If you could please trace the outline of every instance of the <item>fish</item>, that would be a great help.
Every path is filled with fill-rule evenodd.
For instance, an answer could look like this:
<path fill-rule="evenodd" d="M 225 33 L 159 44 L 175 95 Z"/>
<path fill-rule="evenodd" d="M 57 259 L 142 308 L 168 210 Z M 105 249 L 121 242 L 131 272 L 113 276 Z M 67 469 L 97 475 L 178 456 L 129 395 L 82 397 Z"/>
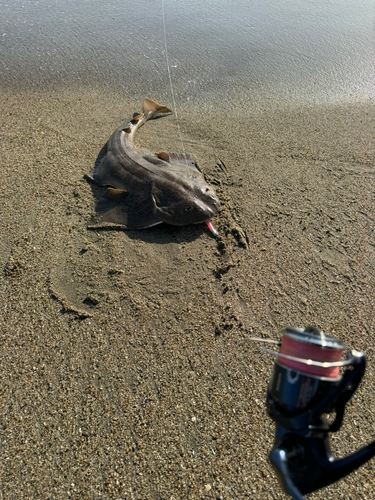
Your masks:
<path fill-rule="evenodd" d="M 148 228 L 163 223 L 179 226 L 206 222 L 217 213 L 220 207 L 220 202 L 214 190 L 205 180 L 192 155 L 185 153 L 168 153 L 164 151 L 153 153 L 135 148 L 133 141 L 135 133 L 146 121 L 166 116 L 172 113 L 168 107 L 146 98 L 142 104 L 142 113 L 138 114 L 115 130 L 102 150 L 90 175 L 91 179 L 103 189 L 95 208 L 96 214 L 89 222 L 88 226 L 119 225 L 128 230 Z"/>

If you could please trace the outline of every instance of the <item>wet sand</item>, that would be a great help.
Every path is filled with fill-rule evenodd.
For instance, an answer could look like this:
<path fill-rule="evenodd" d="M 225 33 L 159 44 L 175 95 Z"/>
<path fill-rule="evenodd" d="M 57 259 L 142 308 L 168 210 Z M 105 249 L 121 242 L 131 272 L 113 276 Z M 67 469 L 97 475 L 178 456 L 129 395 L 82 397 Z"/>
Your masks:
<path fill-rule="evenodd" d="M 369 363 L 362 384 L 348 407 L 342 430 L 332 439 L 335 454 L 342 457 L 375 439 L 374 324 L 375 287 L 374 192 L 374 105 L 370 102 L 360 104 L 288 106 L 271 109 L 228 110 L 224 101 L 215 109 L 178 108 L 178 116 L 186 152 L 194 152 L 208 180 L 216 187 L 223 207 L 212 221 L 220 236 L 216 241 L 202 225 L 185 227 L 159 226 L 143 231 L 88 230 L 86 225 L 94 209 L 94 198 L 85 177 L 103 144 L 120 122 L 140 109 L 141 100 L 85 86 L 43 90 L 2 90 L 2 108 L 0 245 L 1 417 L 1 499 L 83 498 L 134 499 L 286 499 L 268 461 L 275 427 L 266 414 L 265 397 L 274 360 L 258 352 L 248 338 L 256 335 L 277 340 L 282 327 L 317 325 L 349 346 L 367 352 Z M 374 460 L 344 480 L 310 497 L 314 499 L 374 498 Z M 138 136 L 138 143 L 153 150 L 182 151 L 175 120 L 171 117 L 144 125 Z M 146 95 L 169 106 L 163 95 Z"/>

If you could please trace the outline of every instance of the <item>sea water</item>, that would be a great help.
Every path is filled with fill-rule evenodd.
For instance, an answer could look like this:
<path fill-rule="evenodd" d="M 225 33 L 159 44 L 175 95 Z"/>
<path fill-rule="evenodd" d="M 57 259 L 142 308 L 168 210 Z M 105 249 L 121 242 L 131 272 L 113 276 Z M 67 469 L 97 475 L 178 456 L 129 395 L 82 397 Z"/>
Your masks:
<path fill-rule="evenodd" d="M 264 0 L 185 0 L 63 0 L 9 0 L 0 2 L 1 20 L 0 43 L 0 83 L 36 87 L 76 83 L 111 88 L 141 98 L 145 95 L 174 92 L 178 105 L 204 105 L 212 108 L 217 104 L 245 106 L 261 102 L 292 101 L 361 101 L 374 96 L 373 84 L 374 64 L 373 41 L 374 3 L 370 0 L 315 0 Z"/>

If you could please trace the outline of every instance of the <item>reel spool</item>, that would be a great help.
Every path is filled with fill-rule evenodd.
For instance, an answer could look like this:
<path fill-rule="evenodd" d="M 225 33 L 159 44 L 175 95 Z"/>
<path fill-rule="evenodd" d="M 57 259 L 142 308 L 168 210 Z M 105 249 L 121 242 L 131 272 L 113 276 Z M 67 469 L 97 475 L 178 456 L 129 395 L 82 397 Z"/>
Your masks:
<path fill-rule="evenodd" d="M 316 328 L 310 327 L 305 330 L 288 328 L 283 331 L 280 352 L 262 349 L 267 353 L 277 356 L 269 388 L 269 393 L 275 403 L 291 414 L 297 414 L 314 405 L 324 394 L 328 390 L 332 390 L 332 384 L 337 386 L 341 379 L 340 368 L 353 364 L 355 359 L 350 352 L 346 359 L 342 359 L 343 352 L 346 348 L 342 342 L 327 336 L 321 331 Z"/>
<path fill-rule="evenodd" d="M 329 444 L 328 433 L 339 431 L 343 418 L 346 404 L 357 388 L 365 370 L 365 357 L 363 353 L 353 350 L 344 354 L 346 348 L 342 342 L 327 336 L 317 328 L 309 327 L 304 330 L 289 328 L 283 330 L 281 343 L 270 341 L 281 346 L 279 352 L 263 348 L 261 350 L 276 357 L 275 363 L 267 394 L 267 409 L 269 416 L 276 422 L 276 432 L 274 446 L 270 454 L 270 460 L 278 475 L 284 490 L 296 500 L 303 500 L 303 494 L 312 492 L 334 482 L 350 473 L 375 455 L 375 442 L 343 459 L 337 460 L 332 456 Z M 336 413 L 333 421 L 328 421 L 322 414 Z M 266 342 L 264 339 L 251 339 Z"/>
<path fill-rule="evenodd" d="M 278 358 L 280 364 L 294 370 L 323 379 L 336 380 L 339 376 L 339 367 L 344 366 L 347 362 L 341 360 L 342 353 L 345 347 L 341 342 L 325 335 L 322 331 L 312 327 L 305 330 L 288 328 L 284 330 L 282 340 L 280 352 Z"/>

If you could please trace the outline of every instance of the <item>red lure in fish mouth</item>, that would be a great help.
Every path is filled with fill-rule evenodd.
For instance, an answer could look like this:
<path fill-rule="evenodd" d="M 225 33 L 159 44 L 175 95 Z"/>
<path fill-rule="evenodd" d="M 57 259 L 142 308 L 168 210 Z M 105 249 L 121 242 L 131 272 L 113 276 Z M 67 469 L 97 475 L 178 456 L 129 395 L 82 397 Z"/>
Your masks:
<path fill-rule="evenodd" d="M 206 220 L 205 223 L 210 231 L 214 236 L 216 239 L 218 236 L 218 234 L 209 220 Z"/>

